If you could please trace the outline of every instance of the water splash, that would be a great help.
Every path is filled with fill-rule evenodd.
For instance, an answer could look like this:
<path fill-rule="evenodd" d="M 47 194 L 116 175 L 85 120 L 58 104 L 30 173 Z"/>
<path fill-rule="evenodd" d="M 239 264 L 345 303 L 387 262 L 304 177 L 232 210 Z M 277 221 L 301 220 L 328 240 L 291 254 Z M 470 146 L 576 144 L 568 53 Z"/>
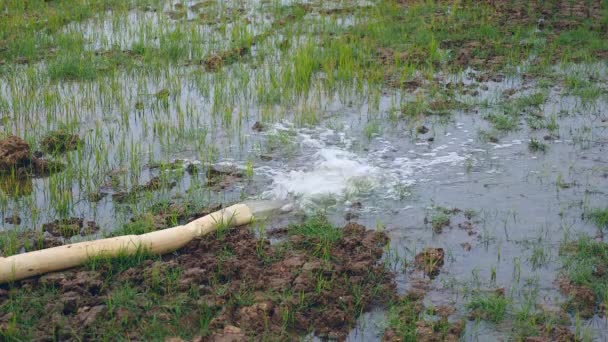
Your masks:
<path fill-rule="evenodd" d="M 284 199 L 290 196 L 300 196 L 307 198 L 342 194 L 349 190 L 355 190 L 358 180 L 376 183 L 380 169 L 369 164 L 365 159 L 357 157 L 354 153 L 333 147 L 321 147 L 312 157 L 310 162 L 311 166 L 302 170 L 279 171 L 274 175 L 272 187 L 268 194 L 275 198 Z"/>
<path fill-rule="evenodd" d="M 358 196 L 370 196 L 377 199 L 399 199 L 404 186 L 410 186 L 420 182 L 425 182 L 432 178 L 434 173 L 446 167 L 462 165 L 470 156 L 466 154 L 466 149 L 455 145 L 441 145 L 429 151 L 427 146 L 420 147 L 413 143 L 404 145 L 385 138 L 377 138 L 366 153 L 357 153 L 353 148 L 356 139 L 348 135 L 349 126 L 340 131 L 327 128 L 308 128 L 296 129 L 288 123 L 282 123 L 274 126 L 268 134 L 276 134 L 287 131 L 291 132 L 292 143 L 298 146 L 297 154 L 291 161 L 281 165 L 261 166 L 258 171 L 268 176 L 272 181 L 270 187 L 261 197 L 268 199 L 294 199 L 303 207 L 314 205 L 315 201 L 329 197 L 346 201 Z"/>

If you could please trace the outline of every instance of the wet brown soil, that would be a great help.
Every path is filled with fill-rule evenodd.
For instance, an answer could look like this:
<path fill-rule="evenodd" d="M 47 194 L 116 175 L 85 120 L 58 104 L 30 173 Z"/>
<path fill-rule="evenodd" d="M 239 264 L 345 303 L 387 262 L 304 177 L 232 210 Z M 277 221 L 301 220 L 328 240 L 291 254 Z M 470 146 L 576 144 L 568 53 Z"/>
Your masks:
<path fill-rule="evenodd" d="M 8 136 L 0 141 L 0 171 L 3 175 L 18 179 L 23 179 L 31 177 L 40 177 L 47 176 L 53 172 L 61 171 L 63 165 L 57 162 L 50 161 L 42 158 L 36 154 L 32 153 L 30 146 L 25 140 L 16 136 Z"/>
<path fill-rule="evenodd" d="M 443 248 L 426 248 L 420 253 L 416 255 L 414 263 L 418 269 L 423 271 L 426 275 L 432 278 L 436 277 L 439 274 L 440 270 L 444 263 L 445 253 Z"/>
<path fill-rule="evenodd" d="M 94 339 L 106 335 L 110 325 L 128 337 L 139 339 L 146 334 L 145 329 L 153 322 L 166 330 L 166 335 L 215 341 L 262 339 L 292 339 L 312 332 L 317 335 L 342 340 L 354 325 L 358 316 L 371 308 L 395 298 L 395 285 L 393 277 L 386 269 L 380 259 L 388 239 L 383 232 L 368 231 L 358 224 L 349 224 L 342 229 L 342 237 L 333 243 L 328 258 L 318 257 L 310 245 L 320 242 L 315 238 L 292 234 L 286 242 L 272 245 L 266 240 L 258 240 L 248 226 L 213 234 L 192 242 L 175 254 L 131 264 L 126 261 L 98 262 L 79 269 L 49 274 L 13 285 L 0 287 L 0 326 L 23 330 L 23 335 L 33 339 L 55 336 L 62 340 Z M 44 305 L 6 317 L 18 296 L 30 292 L 44 298 Z M 127 285 L 140 300 L 133 300 L 128 308 L 114 304 L 111 299 L 123 296 Z M 167 305 L 180 298 L 180 311 L 167 309 Z M 155 297 L 153 302 L 147 301 L 145 297 Z"/>
<path fill-rule="evenodd" d="M 243 171 L 232 165 L 226 166 L 214 166 L 209 169 L 207 175 L 207 185 L 216 190 L 220 190 L 225 189 L 240 181 L 242 181 L 245 175 Z"/>
<path fill-rule="evenodd" d="M 587 319 L 591 318 L 595 314 L 598 307 L 596 297 L 594 291 L 590 288 L 586 286 L 573 284 L 571 281 L 564 277 L 562 277 L 557 280 L 557 284 L 561 292 L 568 297 L 567 301 L 564 304 L 564 309 L 578 313 L 582 318 Z"/>

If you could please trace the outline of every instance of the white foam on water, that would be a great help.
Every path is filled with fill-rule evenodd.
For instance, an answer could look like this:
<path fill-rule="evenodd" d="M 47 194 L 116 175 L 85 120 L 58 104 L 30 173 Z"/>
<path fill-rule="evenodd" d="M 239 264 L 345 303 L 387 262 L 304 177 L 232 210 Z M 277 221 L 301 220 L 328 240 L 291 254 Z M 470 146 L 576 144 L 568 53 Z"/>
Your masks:
<path fill-rule="evenodd" d="M 297 199 L 303 207 L 319 198 L 330 196 L 337 198 L 349 194 L 371 193 L 375 196 L 390 199 L 398 199 L 403 187 L 432 179 L 432 174 L 443 167 L 461 165 L 468 157 L 465 150 L 449 151 L 448 145 L 441 145 L 430 152 L 407 149 L 400 152 L 393 142 L 382 137 L 376 138 L 368 153 L 356 153 L 352 151 L 353 139 L 348 136 L 349 126 L 342 133 L 328 128 L 298 129 L 287 123 L 276 124 L 269 134 L 289 130 L 301 153 L 293 160 L 283 165 L 271 167 L 261 167 L 257 170 L 273 179 L 270 188 L 262 195 L 266 199 Z"/>
<path fill-rule="evenodd" d="M 492 144 L 494 147 L 494 149 L 500 149 L 512 147 L 516 145 L 521 145 L 522 143 L 522 141 L 518 139 L 516 139 L 511 142 L 512 143 L 498 144 Z"/>
<path fill-rule="evenodd" d="M 354 182 L 358 179 L 376 182 L 379 169 L 369 164 L 364 160 L 359 158 L 353 153 L 338 148 L 326 147 L 321 147 L 318 152 L 313 155 L 312 164 L 309 168 L 301 170 L 279 171 L 274 175 L 272 189 L 268 192 L 275 198 L 284 199 L 292 195 L 310 198 L 331 195 L 339 195 L 354 187 Z"/>

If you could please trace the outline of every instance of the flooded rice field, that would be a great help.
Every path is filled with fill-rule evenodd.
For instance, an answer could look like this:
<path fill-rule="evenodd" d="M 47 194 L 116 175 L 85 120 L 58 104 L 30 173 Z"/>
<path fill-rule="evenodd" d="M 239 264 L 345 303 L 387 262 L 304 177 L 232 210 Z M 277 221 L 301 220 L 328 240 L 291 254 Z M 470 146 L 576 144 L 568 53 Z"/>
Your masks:
<path fill-rule="evenodd" d="M 158 257 L 142 251 L 117 258 L 93 258 L 82 267 L 0 285 L 0 336 L 6 340 L 91 340 L 240 341 L 251 340 L 445 341 L 603 341 L 608 339 L 608 245 L 603 234 L 608 227 L 608 8 L 603 1 L 485 1 L 477 3 L 453 1 L 184 1 L 128 0 L 1 2 L 0 7 L 0 253 L 5 257 L 81 241 L 155 231 L 183 224 L 227 206 L 247 200 L 282 200 L 287 205 L 265 220 L 202 237 L 173 253 Z"/>

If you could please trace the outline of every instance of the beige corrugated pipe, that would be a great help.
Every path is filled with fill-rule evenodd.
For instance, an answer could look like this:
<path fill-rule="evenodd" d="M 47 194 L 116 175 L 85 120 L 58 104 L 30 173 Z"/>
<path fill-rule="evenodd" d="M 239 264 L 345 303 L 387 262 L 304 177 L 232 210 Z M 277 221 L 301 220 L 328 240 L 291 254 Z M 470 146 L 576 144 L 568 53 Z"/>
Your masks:
<path fill-rule="evenodd" d="M 77 243 L 0 258 L 0 283 L 15 281 L 50 272 L 62 270 L 81 265 L 92 257 L 99 256 L 110 257 L 133 254 L 142 249 L 153 254 L 165 254 L 179 249 L 197 237 L 205 235 L 216 230 L 220 225 L 229 226 L 237 226 L 250 223 L 256 217 L 267 215 L 272 211 L 281 207 L 285 203 L 276 201 L 260 201 L 234 205 L 195 220 L 185 225 L 175 227 L 140 235 L 129 235 Z"/>

